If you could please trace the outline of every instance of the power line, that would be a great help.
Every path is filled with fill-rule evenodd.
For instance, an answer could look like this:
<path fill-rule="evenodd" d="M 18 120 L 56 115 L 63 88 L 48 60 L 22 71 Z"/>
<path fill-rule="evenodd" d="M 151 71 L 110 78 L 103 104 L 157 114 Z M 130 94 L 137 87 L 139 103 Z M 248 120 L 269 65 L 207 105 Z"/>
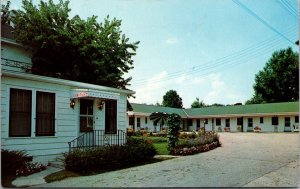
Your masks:
<path fill-rule="evenodd" d="M 293 7 L 290 3 L 289 1 L 285 0 L 286 1 L 282 0 L 282 2 L 284 2 L 291 10 L 293 12 L 298 16 L 298 10 Z"/>
<path fill-rule="evenodd" d="M 168 74 L 168 77 L 171 78 L 179 76 L 183 74 L 191 71 L 195 71 L 199 69 L 202 69 L 207 66 L 217 66 L 209 63 L 216 62 L 229 61 L 229 59 L 235 59 L 235 58 L 240 56 L 243 54 L 249 53 L 249 51 L 253 50 L 257 50 L 257 48 L 269 43 L 273 41 L 275 39 L 268 39 L 257 43 L 256 43 L 244 49 L 233 53 L 215 60 L 210 61 L 205 63 L 205 64 L 193 66 L 187 69 L 174 72 Z M 137 81 L 132 82 L 132 85 L 137 85 L 142 84 L 148 81 L 150 79 L 146 78 L 144 79 L 140 79 Z M 291 27 L 297 27 L 294 25 L 290 25 L 292 26 L 287 27 L 287 31 L 288 33 L 291 29 L 295 29 Z M 206 64 L 208 65 L 205 65 Z"/>
<path fill-rule="evenodd" d="M 286 10 L 293 16 L 294 16 L 294 18 L 298 19 L 298 15 L 293 8 L 289 6 L 285 3 L 288 3 L 282 0 L 278 0 L 280 6 L 284 8 Z"/>
<path fill-rule="evenodd" d="M 240 7 L 247 11 L 249 14 L 253 16 L 262 23 L 270 29 L 288 41 L 292 44 L 295 45 L 294 42 L 293 42 L 288 38 L 280 32 L 277 30 L 263 19 L 256 14 L 256 13 L 249 9 L 246 5 L 242 4 L 239 0 L 231 0 Z"/>
<path fill-rule="evenodd" d="M 274 48 L 274 46 L 280 39 L 276 38 L 270 40 L 270 39 L 260 42 L 242 50 L 226 56 L 213 61 L 208 61 L 205 65 L 195 66 L 191 70 L 174 72 L 170 74 L 168 74 L 167 78 L 166 78 L 162 80 L 161 79 L 152 81 L 150 83 L 147 79 L 143 79 L 133 83 L 132 86 L 136 86 L 145 85 L 145 83 L 149 84 L 159 82 L 161 82 L 176 78 L 181 77 L 185 74 L 194 74 L 199 72 L 216 68 L 220 66 L 223 66 L 229 63 L 229 65 L 231 61 L 237 62 L 237 60 L 241 59 L 241 60 L 252 56 L 256 56 L 258 51 L 264 50 L 264 49 L 269 47 Z M 211 64 L 209 64 L 213 62 L 215 63 Z M 295 27 L 294 25 L 291 27 Z"/>
<path fill-rule="evenodd" d="M 199 75 L 196 76 L 198 77 L 203 77 L 207 76 L 212 73 L 218 72 L 219 71 L 223 71 L 227 69 L 231 68 L 235 66 L 241 65 L 240 61 L 232 61 L 227 64 L 223 64 L 222 67 L 219 67 L 215 69 L 213 69 L 207 72 L 203 73 Z M 258 51 L 255 55 L 254 53 L 251 57 L 247 57 L 247 59 L 246 60 L 242 60 L 243 63 L 242 64 L 253 62 L 254 62 L 253 59 L 254 59 L 261 55 L 265 54 L 265 51 L 270 49 L 266 49 L 263 51 Z M 171 79 L 165 79 L 167 80 L 162 80 L 155 82 L 148 83 L 147 86 L 149 87 L 153 86 L 157 83 L 163 82 Z M 194 72 L 196 73 L 191 73 L 186 77 L 190 77 L 194 74 L 199 72 Z M 150 89 L 146 90 L 142 89 L 145 91 L 157 92 Z M 179 85 L 182 86 L 189 84 L 190 83 L 186 83 L 184 84 Z M 278 44 L 278 41 L 274 41 L 274 44 Z M 271 49 L 271 48 L 273 49 L 272 47 L 268 47 Z"/>
<path fill-rule="evenodd" d="M 205 77 L 209 76 L 209 74 L 218 72 L 219 71 L 223 71 L 225 70 L 241 64 L 240 64 L 237 62 L 231 62 L 231 63 L 227 65 L 223 68 L 215 69 L 217 70 L 212 70 L 209 72 L 198 75 L 197 76 L 197 77 L 201 77 L 205 78 Z M 256 57 L 253 57 L 246 60 L 242 63 L 255 63 L 255 60 L 254 60 L 257 56 L 261 56 L 259 55 L 265 54 L 264 51 L 259 51 L 258 55 L 257 53 L 256 56 Z M 158 90 L 161 89 L 165 86 L 160 86 L 159 88 L 151 89 L 143 89 L 143 92 L 151 92 L 152 94 L 155 93 L 162 92 Z M 185 86 L 190 84 L 190 82 L 186 82 L 182 84 L 180 84 L 180 87 Z M 149 86 L 151 87 L 154 86 L 157 82 L 146 86 L 150 87 Z M 191 77 L 191 75 L 187 76 L 190 77 Z M 274 44 L 278 44 L 277 42 Z"/>

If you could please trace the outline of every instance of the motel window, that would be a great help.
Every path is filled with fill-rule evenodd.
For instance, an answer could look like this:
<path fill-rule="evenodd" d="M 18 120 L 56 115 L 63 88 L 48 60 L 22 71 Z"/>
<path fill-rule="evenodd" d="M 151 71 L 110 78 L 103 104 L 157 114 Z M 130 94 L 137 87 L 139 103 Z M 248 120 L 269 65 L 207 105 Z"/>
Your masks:
<path fill-rule="evenodd" d="M 192 126 L 193 125 L 192 120 L 193 119 L 188 119 L 187 125 L 190 126 Z"/>
<path fill-rule="evenodd" d="M 237 118 L 237 125 L 243 125 L 243 119 L 244 118 L 241 117 Z"/>
<path fill-rule="evenodd" d="M 290 127 L 290 117 L 285 117 L 285 127 Z"/>
<path fill-rule="evenodd" d="M 140 127 L 141 125 L 141 123 L 140 118 L 137 118 L 137 127 Z"/>
<path fill-rule="evenodd" d="M 208 124 L 208 119 L 205 119 L 204 122 L 206 124 Z"/>
<path fill-rule="evenodd" d="M 263 124 L 264 122 L 264 118 L 262 117 L 260 117 L 260 123 Z"/>
<path fill-rule="evenodd" d="M 216 126 L 220 126 L 221 124 L 221 120 L 222 119 L 218 118 L 216 120 Z"/>
<path fill-rule="evenodd" d="M 148 120 L 146 116 L 145 119 L 145 124 L 147 124 Z"/>
<path fill-rule="evenodd" d="M 117 101 L 115 100 L 110 100 L 105 102 L 105 133 L 108 134 L 116 134 L 117 132 Z"/>
<path fill-rule="evenodd" d="M 211 122 L 212 120 L 212 126 L 214 126 L 214 119 L 212 118 Z"/>
<path fill-rule="evenodd" d="M 230 119 L 226 119 L 225 121 L 225 125 L 226 127 L 230 127 Z"/>
<path fill-rule="evenodd" d="M 93 100 L 85 99 L 80 99 L 80 132 L 83 132 L 92 131 L 93 127 Z"/>
<path fill-rule="evenodd" d="M 248 118 L 248 127 L 253 127 L 253 118 Z"/>
<path fill-rule="evenodd" d="M 295 123 L 299 123 L 299 116 L 295 116 Z"/>
<path fill-rule="evenodd" d="M 272 125 L 278 125 L 278 117 L 272 117 Z"/>
<path fill-rule="evenodd" d="M 32 101 L 32 92 L 28 90 L 15 89 L 11 88 L 10 91 L 9 120 L 9 136 L 12 137 L 18 137 L 31 136 L 31 123 Z"/>
<path fill-rule="evenodd" d="M 129 117 L 129 125 L 133 126 L 134 124 L 134 117 L 132 116 L 133 117 Z"/>
<path fill-rule="evenodd" d="M 55 93 L 41 92 L 38 91 L 36 94 L 36 136 L 54 136 L 55 134 Z"/>

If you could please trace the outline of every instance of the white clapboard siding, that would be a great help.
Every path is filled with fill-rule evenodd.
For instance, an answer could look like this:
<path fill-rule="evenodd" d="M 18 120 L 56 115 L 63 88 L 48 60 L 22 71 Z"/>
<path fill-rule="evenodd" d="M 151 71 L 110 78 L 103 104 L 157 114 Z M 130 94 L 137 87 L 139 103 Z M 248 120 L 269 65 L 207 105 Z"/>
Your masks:
<path fill-rule="evenodd" d="M 70 107 L 70 96 L 72 88 L 66 85 L 43 82 L 10 77 L 2 77 L 1 86 L 1 110 L 2 114 L 1 119 L 1 145 L 3 149 L 18 150 L 26 150 L 30 155 L 34 156 L 34 160 L 41 161 L 46 164 L 50 157 L 54 157 L 69 150 L 68 143 L 79 136 L 79 102 L 77 99 L 74 109 Z M 35 96 L 37 91 L 39 91 L 55 93 L 55 136 L 35 136 L 33 132 L 31 137 L 8 137 L 9 119 L 8 121 L 9 113 L 9 94 L 10 88 L 24 89 L 32 91 L 32 106 L 33 116 L 32 121 L 34 122 L 35 118 Z M 127 116 L 126 118 L 127 94 L 120 94 L 120 97 L 117 102 L 117 118 L 118 128 L 116 129 L 126 130 L 126 124 Z M 105 109 L 101 110 L 97 109 L 97 103 L 95 99 L 94 103 L 95 115 L 95 130 L 105 130 Z M 35 131 L 35 123 L 32 124 L 32 131 Z"/>

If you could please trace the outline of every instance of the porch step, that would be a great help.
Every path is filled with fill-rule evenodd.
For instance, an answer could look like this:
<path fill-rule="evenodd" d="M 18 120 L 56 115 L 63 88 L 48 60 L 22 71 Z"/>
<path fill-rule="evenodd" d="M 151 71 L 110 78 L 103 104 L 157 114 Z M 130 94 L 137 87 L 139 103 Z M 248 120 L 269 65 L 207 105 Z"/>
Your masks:
<path fill-rule="evenodd" d="M 49 166 L 62 169 L 65 169 L 64 158 L 63 156 L 59 156 L 54 159 L 55 160 L 49 161 Z"/>

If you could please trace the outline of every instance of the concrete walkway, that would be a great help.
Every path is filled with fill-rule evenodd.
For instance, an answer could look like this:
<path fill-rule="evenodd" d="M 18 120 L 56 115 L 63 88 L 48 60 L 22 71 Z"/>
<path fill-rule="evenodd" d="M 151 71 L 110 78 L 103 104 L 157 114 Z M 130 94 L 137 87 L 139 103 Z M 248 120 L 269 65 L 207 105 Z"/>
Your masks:
<path fill-rule="evenodd" d="M 60 168 L 50 167 L 48 166 L 45 170 L 31 175 L 19 177 L 12 182 L 13 185 L 17 187 L 25 187 L 29 186 L 38 185 L 46 183 L 44 179 L 44 177 L 50 174 L 57 172 L 61 170 Z"/>
<path fill-rule="evenodd" d="M 299 186 L 299 134 L 293 133 L 271 133 L 267 134 L 261 133 L 220 133 L 223 146 L 214 150 L 204 153 L 188 156 L 180 157 L 152 164 L 115 171 L 91 176 L 86 176 L 71 178 L 56 182 L 38 185 L 36 187 L 244 187 L 295 187 Z"/>

